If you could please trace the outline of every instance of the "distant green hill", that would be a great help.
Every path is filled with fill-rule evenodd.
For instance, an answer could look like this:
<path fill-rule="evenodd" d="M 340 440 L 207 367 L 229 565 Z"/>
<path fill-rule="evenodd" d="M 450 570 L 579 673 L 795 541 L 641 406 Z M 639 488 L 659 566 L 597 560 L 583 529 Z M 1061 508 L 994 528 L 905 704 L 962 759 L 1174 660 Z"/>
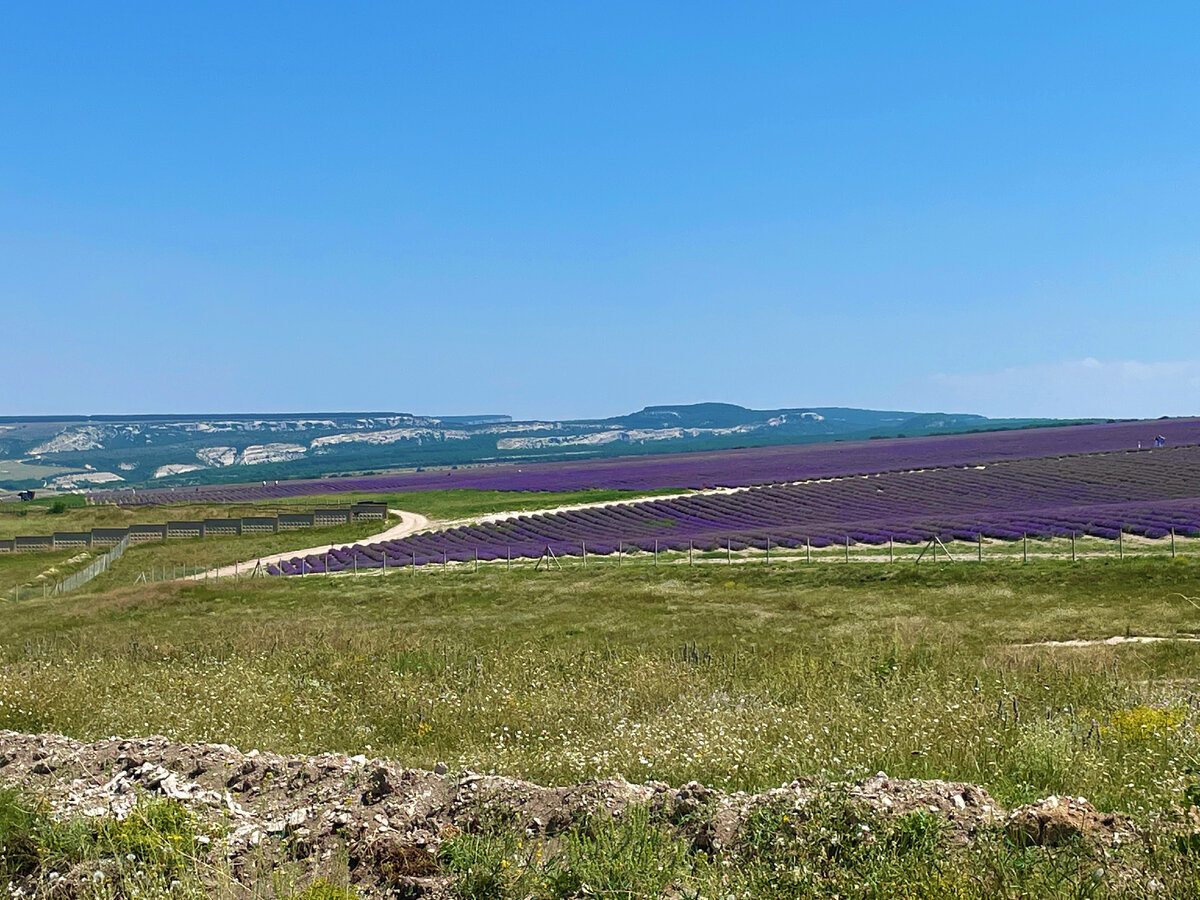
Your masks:
<path fill-rule="evenodd" d="M 990 421 L 984 416 L 965 414 L 922 414 L 900 411 L 884 411 L 836 407 L 790 408 L 767 410 L 756 410 L 726 403 L 701 403 L 688 405 L 651 406 L 630 415 L 601 420 L 600 424 L 614 424 L 628 428 L 730 428 L 759 426 L 785 432 L 813 434 L 842 434 L 876 430 L 893 430 L 900 427 L 935 430 L 956 430 L 984 426 Z"/>

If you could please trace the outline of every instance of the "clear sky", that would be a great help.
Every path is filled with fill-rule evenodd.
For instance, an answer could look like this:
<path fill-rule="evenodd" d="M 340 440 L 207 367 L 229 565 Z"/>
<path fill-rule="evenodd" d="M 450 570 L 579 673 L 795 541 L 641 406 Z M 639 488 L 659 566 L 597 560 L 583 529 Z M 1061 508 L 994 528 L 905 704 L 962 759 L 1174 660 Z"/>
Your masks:
<path fill-rule="evenodd" d="M 649 404 L 719 400 L 761 407 L 840 405 L 1012 415 L 1151 416 L 1200 413 L 1200 5 L 1194 3 L 555 3 L 6 3 L 0 19 L 0 414 L 386 409 L 434 414 L 503 412 L 526 418 L 617 414 Z"/>

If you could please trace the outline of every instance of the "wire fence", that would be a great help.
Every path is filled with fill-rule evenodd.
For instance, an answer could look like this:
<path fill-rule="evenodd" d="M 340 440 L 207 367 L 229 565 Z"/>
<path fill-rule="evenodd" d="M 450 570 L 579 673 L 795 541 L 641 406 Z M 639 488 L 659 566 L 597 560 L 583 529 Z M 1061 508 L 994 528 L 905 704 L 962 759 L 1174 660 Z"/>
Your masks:
<path fill-rule="evenodd" d="M 266 568 L 256 560 L 247 560 L 225 565 L 190 565 L 168 564 L 152 566 L 147 570 L 140 570 L 133 583 L 158 583 L 187 579 L 208 581 L 237 580 L 266 577 Z"/>
<path fill-rule="evenodd" d="M 85 568 L 52 585 L 43 583 L 40 592 L 41 596 L 48 596 L 62 594 L 76 589 L 109 569 L 113 562 L 121 557 L 130 545 L 129 537 L 125 537 L 111 548 L 102 556 L 95 560 Z M 18 586 L 9 593 L 13 600 L 19 600 L 38 595 L 38 589 Z"/>
<path fill-rule="evenodd" d="M 506 552 L 485 560 L 476 553 L 468 556 L 443 554 L 438 558 L 393 559 L 383 566 L 355 556 L 348 566 L 336 572 L 329 551 L 301 558 L 296 576 L 376 576 L 401 572 L 486 571 L 523 569 L 604 568 L 693 565 L 840 563 L 922 563 L 1055 560 L 1073 562 L 1094 559 L 1173 558 L 1199 555 L 1200 536 L 1177 534 L 1173 528 L 1164 538 L 1135 538 L 1120 534 L 1116 540 L 1073 533 L 1059 536 L 1022 537 L 1015 540 L 977 538 L 973 541 L 929 539 L 917 542 L 870 544 L 846 537 L 843 541 L 784 546 L 769 539 L 759 548 L 729 538 L 703 548 L 689 544 L 686 548 L 653 545 L 650 549 L 621 540 L 612 553 L 596 553 L 587 543 L 569 544 L 557 542 L 546 545 L 540 554 Z M 133 583 L 150 583 L 188 579 L 220 582 L 268 577 L 266 563 L 253 559 L 232 563 L 215 560 L 206 565 L 163 564 L 139 572 Z M 54 585 L 22 586 L 7 592 L 12 600 L 54 595 L 76 589 L 110 568 L 129 546 L 127 538 L 85 568 Z"/>
<path fill-rule="evenodd" d="M 454 550 L 379 559 L 352 552 L 350 561 L 336 559 L 333 550 L 294 558 L 288 571 L 280 577 L 315 576 L 377 576 L 390 573 L 428 571 L 483 571 L 526 569 L 603 568 L 749 564 L 884 563 L 1030 562 L 1035 560 L 1081 562 L 1086 560 L 1195 557 L 1200 549 L 1200 535 L 1180 535 L 1173 529 L 1165 536 L 1155 539 L 1119 534 L 1116 539 L 1073 533 L 1012 539 L 942 539 L 936 535 L 920 541 L 870 543 L 847 536 L 841 541 L 775 543 L 771 538 L 755 546 L 733 537 L 699 546 L 670 542 L 619 542 L 609 551 L 597 552 L 585 542 L 553 541 L 530 554 L 528 547 L 505 547 L 498 555 L 494 548 L 485 557 L 477 550 Z"/>
<path fill-rule="evenodd" d="M 151 523 L 137 523 L 119 527 L 96 527 L 88 530 L 55 532 L 49 535 L 19 535 L 9 538 L 0 538 L 0 553 L 52 552 L 71 548 L 105 546 L 127 535 L 132 543 L 213 537 L 254 536 L 299 530 L 320 530 L 370 522 L 387 522 L 388 514 L 385 504 L 371 504 L 375 508 L 367 509 L 360 503 L 342 506 L 319 507 L 307 512 L 284 511 L 271 515 L 255 515 L 220 519 L 170 520 Z"/>

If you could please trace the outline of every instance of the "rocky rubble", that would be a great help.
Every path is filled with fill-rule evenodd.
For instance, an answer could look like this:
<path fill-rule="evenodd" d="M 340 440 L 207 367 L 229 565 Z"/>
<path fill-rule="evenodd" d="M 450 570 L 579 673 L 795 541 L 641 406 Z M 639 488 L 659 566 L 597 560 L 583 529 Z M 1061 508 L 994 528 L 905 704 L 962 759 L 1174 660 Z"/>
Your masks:
<path fill-rule="evenodd" d="M 306 861 L 316 872 L 336 854 L 346 854 L 354 880 L 367 895 L 446 896 L 447 885 L 437 866 L 437 848 L 450 836 L 498 824 L 549 840 L 590 815 L 619 816 L 630 803 L 645 804 L 703 851 L 718 852 L 734 844 L 748 815 L 760 804 L 785 804 L 801 809 L 822 792 L 842 791 L 847 800 L 882 814 L 932 813 L 945 820 L 950 839 L 966 841 L 983 828 L 1003 827 L 1015 841 L 1055 846 L 1075 836 L 1109 845 L 1129 838 L 1131 825 L 1120 816 L 1099 814 L 1085 799 L 1054 798 L 1007 812 L 980 787 L 965 783 L 892 779 L 882 773 L 851 785 L 826 785 L 803 779 L 760 794 L 724 793 L 694 782 L 677 789 L 662 783 L 631 784 L 617 778 L 552 788 L 502 776 L 407 769 L 385 760 L 343 755 L 285 756 L 216 744 L 178 743 L 159 737 L 86 743 L 55 735 L 29 735 L 0 730 L 0 782 L 43 798 L 57 816 L 126 816 L 140 799 L 157 796 L 180 801 L 225 836 L 212 844 L 236 877 L 252 878 L 255 867 L 277 855 Z"/>

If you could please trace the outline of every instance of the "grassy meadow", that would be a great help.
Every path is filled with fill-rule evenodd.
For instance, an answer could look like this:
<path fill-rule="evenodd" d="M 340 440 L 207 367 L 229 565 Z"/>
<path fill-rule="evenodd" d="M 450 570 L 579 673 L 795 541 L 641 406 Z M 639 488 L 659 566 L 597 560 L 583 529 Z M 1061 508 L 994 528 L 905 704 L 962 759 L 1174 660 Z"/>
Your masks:
<path fill-rule="evenodd" d="M 447 841 L 438 860 L 462 897 L 852 897 L 1195 896 L 1200 889 L 1200 860 L 1169 831 L 1200 792 L 1200 565 L 1185 549 L 1173 560 L 1165 543 L 1128 543 L 1123 561 L 1111 545 L 1079 546 L 1080 562 L 1070 563 L 1068 541 L 1048 542 L 1021 565 L 1019 546 L 987 546 L 983 565 L 969 560 L 977 547 L 950 545 L 959 562 L 911 562 L 916 550 L 897 548 L 897 563 L 838 564 L 839 547 L 815 552 L 819 566 L 754 553 L 724 554 L 663 554 L 657 568 L 648 552 L 535 572 L 532 564 L 430 567 L 373 575 L 132 585 L 135 552 L 171 553 L 177 563 L 190 545 L 243 552 L 252 538 L 173 542 L 130 549 L 120 566 L 75 594 L 8 604 L 0 635 L 0 728 L 91 738 L 156 734 L 292 753 L 342 752 L 395 758 L 406 765 L 501 773 L 555 785 L 611 776 L 757 792 L 805 776 L 835 783 L 874 775 L 977 782 L 1008 807 L 1053 794 L 1087 797 L 1101 809 L 1129 814 L 1143 830 L 1144 841 L 1116 852 L 1074 845 L 1051 851 L 1015 848 L 999 834 L 948 848 L 931 819 L 870 820 L 871 846 L 843 843 L 865 824 L 860 814 L 822 805 L 801 832 L 784 817 L 756 822 L 747 844 L 718 859 L 696 854 L 643 815 L 569 832 L 546 859 L 501 827 Z M 514 506 L 513 497 L 435 497 L 407 507 L 446 519 Z M 215 894 L 213 873 L 191 868 L 172 889 L 151 869 L 141 895 Z M 295 888 L 295 897 L 353 897 L 346 872 Z M 0 845 L 6 821 L 34 822 L 30 798 L 0 796 Z M 1116 637 L 1166 637 L 1158 642 L 1056 647 L 1042 642 Z M 95 853 L 95 827 L 68 823 L 77 852 Z M 63 844 L 58 825 L 41 820 L 47 846 Z M 879 559 L 880 548 L 859 548 L 851 559 Z M 277 883 L 252 896 L 290 895 Z M 272 536 L 302 543 L 318 532 Z"/>
<path fill-rule="evenodd" d="M 437 762 L 556 783 L 613 775 L 678 783 L 696 779 L 727 789 L 759 790 L 805 774 L 845 780 L 882 770 L 893 776 L 977 781 L 1009 804 L 1060 791 L 1089 797 L 1101 807 L 1150 818 L 1183 796 L 1199 763 L 1195 682 L 1200 645 L 1189 640 L 1072 648 L 1026 646 L 1042 641 L 1132 634 L 1185 638 L 1200 630 L 1200 567 L 1187 560 L 1092 561 L 1084 563 L 1033 562 L 1028 565 L 640 567 L 554 571 L 420 571 L 415 575 L 145 585 L 10 605 L 0 646 L 0 727 L 80 736 L 153 733 L 289 752 L 343 751 L 382 754 L 424 767 Z"/>

